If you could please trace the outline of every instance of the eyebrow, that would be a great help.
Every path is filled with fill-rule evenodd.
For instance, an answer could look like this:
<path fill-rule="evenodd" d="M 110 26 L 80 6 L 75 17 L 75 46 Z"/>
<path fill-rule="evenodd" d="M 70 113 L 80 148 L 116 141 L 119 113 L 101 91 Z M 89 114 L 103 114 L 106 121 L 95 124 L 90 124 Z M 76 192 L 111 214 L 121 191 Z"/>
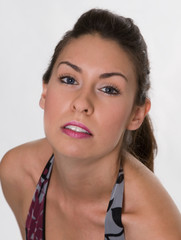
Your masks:
<path fill-rule="evenodd" d="M 119 72 L 111 72 L 109 73 L 104 73 L 100 75 L 100 79 L 101 77 L 102 79 L 111 77 L 115 76 L 119 76 L 123 78 L 128 82 L 128 81 L 127 77 L 123 74 Z"/>
<path fill-rule="evenodd" d="M 119 76 L 123 78 L 128 82 L 128 80 L 126 76 L 120 72 L 112 72 L 108 73 L 104 73 L 99 76 L 101 79 L 107 78 L 115 76 Z M 63 61 L 59 63 L 57 69 L 61 64 L 65 64 L 69 66 L 75 70 L 76 71 L 80 73 L 82 73 L 82 69 L 76 65 L 71 63 L 68 61 Z"/>
<path fill-rule="evenodd" d="M 76 71 L 80 73 L 82 72 L 81 68 L 73 64 L 68 61 L 63 61 L 59 63 L 57 69 L 61 64 L 65 64 L 69 66 L 75 70 Z"/>

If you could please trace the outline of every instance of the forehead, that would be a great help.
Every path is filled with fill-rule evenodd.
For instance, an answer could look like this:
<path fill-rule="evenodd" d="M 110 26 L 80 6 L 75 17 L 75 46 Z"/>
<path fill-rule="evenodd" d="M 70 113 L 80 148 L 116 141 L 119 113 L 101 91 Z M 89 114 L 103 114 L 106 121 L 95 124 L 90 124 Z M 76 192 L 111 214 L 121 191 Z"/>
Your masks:
<path fill-rule="evenodd" d="M 81 65 L 82 68 L 88 64 L 91 68 L 97 68 L 104 70 L 120 70 L 131 77 L 135 76 L 134 65 L 130 57 L 126 52 L 116 41 L 108 39 L 103 38 L 97 34 L 86 34 L 75 39 L 71 39 L 63 49 L 59 55 L 55 65 L 57 65 L 61 61 L 70 61 L 77 65 Z"/>

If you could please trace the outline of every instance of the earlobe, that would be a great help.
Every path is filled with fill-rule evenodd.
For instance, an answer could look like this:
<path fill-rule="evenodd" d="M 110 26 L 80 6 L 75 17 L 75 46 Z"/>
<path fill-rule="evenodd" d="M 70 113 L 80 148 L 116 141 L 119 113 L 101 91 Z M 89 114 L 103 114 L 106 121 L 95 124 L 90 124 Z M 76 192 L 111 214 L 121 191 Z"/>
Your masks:
<path fill-rule="evenodd" d="M 149 111 L 151 107 L 151 103 L 149 99 L 146 99 L 145 104 L 142 106 L 136 106 L 129 122 L 127 128 L 127 130 L 135 130 L 139 128 L 144 120 L 145 117 Z"/>
<path fill-rule="evenodd" d="M 46 95 L 47 89 L 47 84 L 43 83 L 43 88 L 40 100 L 39 103 L 39 105 L 43 110 L 45 106 Z"/>

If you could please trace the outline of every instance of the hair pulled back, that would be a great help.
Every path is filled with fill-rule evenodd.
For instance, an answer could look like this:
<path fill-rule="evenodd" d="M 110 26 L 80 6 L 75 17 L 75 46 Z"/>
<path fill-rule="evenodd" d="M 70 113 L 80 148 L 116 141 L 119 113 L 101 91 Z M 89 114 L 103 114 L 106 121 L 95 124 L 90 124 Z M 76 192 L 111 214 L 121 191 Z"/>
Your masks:
<path fill-rule="evenodd" d="M 58 43 L 56 47 L 49 66 L 46 72 L 44 73 L 43 78 L 44 83 L 48 83 L 51 76 L 54 65 L 59 55 L 64 48 L 71 40 L 79 37 L 86 34 L 92 34 L 97 33 L 103 38 L 113 40 L 117 42 L 121 48 L 123 48 L 131 59 L 135 68 L 136 75 L 137 79 L 137 91 L 135 99 L 135 104 L 140 106 L 145 104 L 150 86 L 150 81 L 149 76 L 150 70 L 148 57 L 147 52 L 147 47 L 138 27 L 134 23 L 132 19 L 123 17 L 118 15 L 114 14 L 107 10 L 96 9 L 92 9 L 82 15 L 78 20 L 71 31 L 67 31 L 62 40 Z M 153 171 L 153 162 L 157 147 L 153 132 L 151 121 L 148 115 L 147 115 L 139 129 L 132 131 L 126 130 L 123 140 L 123 148 L 132 154 L 140 160 L 145 165 L 151 170 Z"/>

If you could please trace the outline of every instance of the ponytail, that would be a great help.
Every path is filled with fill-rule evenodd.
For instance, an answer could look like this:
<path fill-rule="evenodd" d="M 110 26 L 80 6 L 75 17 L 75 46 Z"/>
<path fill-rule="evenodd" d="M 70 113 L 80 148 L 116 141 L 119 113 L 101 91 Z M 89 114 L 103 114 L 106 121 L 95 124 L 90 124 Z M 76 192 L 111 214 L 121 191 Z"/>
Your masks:
<path fill-rule="evenodd" d="M 147 115 L 144 120 L 140 128 L 134 131 L 126 131 L 123 141 L 127 151 L 133 155 L 146 166 L 152 171 L 154 171 L 154 158 L 157 152 L 157 144 L 153 133 L 153 129 L 151 121 L 149 116 Z"/>

